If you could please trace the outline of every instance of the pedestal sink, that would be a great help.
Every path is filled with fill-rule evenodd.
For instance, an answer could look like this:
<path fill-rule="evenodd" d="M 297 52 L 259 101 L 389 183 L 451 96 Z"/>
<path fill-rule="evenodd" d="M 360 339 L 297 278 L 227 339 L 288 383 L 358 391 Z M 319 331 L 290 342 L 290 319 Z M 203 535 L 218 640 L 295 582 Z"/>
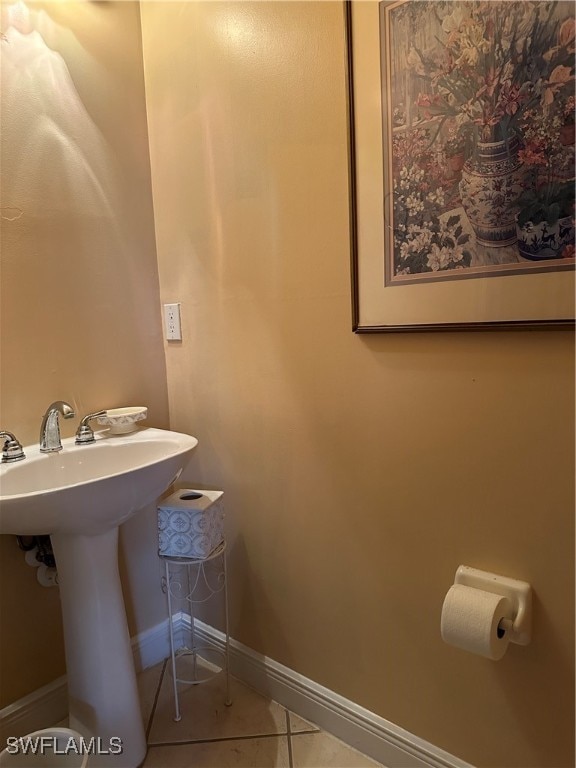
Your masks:
<path fill-rule="evenodd" d="M 176 480 L 197 442 L 196 438 L 180 433 L 150 428 L 119 436 L 100 433 L 92 445 L 75 446 L 73 438 L 62 440 L 63 451 L 43 455 L 36 446 L 25 447 L 26 458 L 20 462 L 0 466 L 0 533 L 22 535 L 50 534 L 57 565 L 63 618 L 68 683 L 70 726 L 88 738 L 100 736 L 101 751 L 111 754 L 92 754 L 89 765 L 113 768 L 135 768 L 145 759 L 146 741 L 140 710 L 130 641 L 118 570 L 118 526 L 147 505 L 152 503 Z M 122 752 L 115 755 L 117 742 L 112 737 L 122 739 Z"/>

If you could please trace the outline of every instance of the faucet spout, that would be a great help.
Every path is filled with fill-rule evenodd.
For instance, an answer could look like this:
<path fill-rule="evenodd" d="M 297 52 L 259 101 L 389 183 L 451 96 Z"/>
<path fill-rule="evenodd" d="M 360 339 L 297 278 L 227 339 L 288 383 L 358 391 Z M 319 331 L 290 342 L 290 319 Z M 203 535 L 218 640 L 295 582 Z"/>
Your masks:
<path fill-rule="evenodd" d="M 69 404 L 63 401 L 54 401 L 48 408 L 43 418 L 40 433 L 40 452 L 54 452 L 62 450 L 62 446 L 59 425 L 59 414 L 62 414 L 63 418 L 69 419 L 75 416 L 75 412 Z"/>

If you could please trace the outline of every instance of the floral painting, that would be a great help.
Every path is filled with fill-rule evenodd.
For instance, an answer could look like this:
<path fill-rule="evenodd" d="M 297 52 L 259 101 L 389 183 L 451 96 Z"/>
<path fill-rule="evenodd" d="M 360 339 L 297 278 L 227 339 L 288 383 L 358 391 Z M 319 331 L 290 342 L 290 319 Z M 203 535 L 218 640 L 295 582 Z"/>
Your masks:
<path fill-rule="evenodd" d="M 387 140 L 385 151 L 385 285 L 573 269 L 575 262 L 574 226 L 575 128 L 575 37 L 574 3 L 566 2 L 476 0 L 405 0 L 380 5 L 383 133 Z"/>

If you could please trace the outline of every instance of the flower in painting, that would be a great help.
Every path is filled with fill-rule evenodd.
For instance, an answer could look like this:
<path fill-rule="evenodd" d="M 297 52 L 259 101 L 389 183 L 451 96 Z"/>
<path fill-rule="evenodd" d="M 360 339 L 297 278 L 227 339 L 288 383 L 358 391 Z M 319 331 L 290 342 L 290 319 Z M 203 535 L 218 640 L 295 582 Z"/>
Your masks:
<path fill-rule="evenodd" d="M 407 59 L 409 68 L 422 87 L 416 103 L 424 120 L 453 120 L 459 129 L 473 132 L 477 139 L 490 140 L 495 126 L 499 126 L 501 135 L 508 135 L 515 129 L 523 111 L 539 103 L 545 108 L 569 88 L 574 79 L 574 62 L 569 58 L 575 49 L 576 25 L 573 18 L 562 19 L 555 15 L 556 2 L 544 3 L 533 0 L 521 2 L 494 0 L 470 0 L 440 4 L 437 13 L 441 24 L 434 47 L 426 48 L 413 44 Z"/>
<path fill-rule="evenodd" d="M 449 41 L 456 35 L 459 33 L 464 23 L 470 18 L 465 9 L 461 4 L 457 4 L 450 14 L 446 15 L 442 23 L 442 29 L 448 36 Z"/>
<path fill-rule="evenodd" d="M 519 209 L 518 222 L 523 227 L 528 220 L 538 223 L 544 220 L 551 226 L 559 219 L 570 214 L 574 204 L 574 185 L 572 180 L 574 172 L 574 156 L 573 147 L 563 145 L 563 132 L 567 127 L 570 132 L 569 121 L 574 118 L 574 96 L 563 102 L 559 99 L 553 100 L 550 106 L 541 111 L 535 109 L 527 111 L 520 125 L 522 131 L 523 145 L 519 152 L 519 157 L 527 169 L 532 167 L 535 174 L 535 183 L 533 189 L 527 189 L 521 194 L 516 203 Z"/>
<path fill-rule="evenodd" d="M 470 20 L 463 26 L 463 30 L 458 40 L 460 55 L 455 61 L 455 66 L 458 67 L 466 66 L 475 67 L 479 62 L 482 55 L 487 53 L 490 49 L 490 41 L 485 37 L 486 27 L 478 21 L 474 20 Z"/>
<path fill-rule="evenodd" d="M 574 53 L 576 49 L 574 45 L 576 37 L 576 21 L 572 16 L 563 22 L 560 28 L 558 37 L 560 46 L 568 48 L 569 52 Z"/>
<path fill-rule="evenodd" d="M 558 34 L 558 45 L 551 48 L 543 55 L 544 60 L 549 62 L 564 49 L 569 54 L 573 54 L 576 50 L 575 46 L 576 30 L 576 22 L 574 18 L 567 18 L 560 27 Z"/>
<path fill-rule="evenodd" d="M 451 270 L 485 266 L 485 255 L 474 240 L 476 211 L 488 210 L 495 226 L 507 226 L 522 194 L 533 187 L 539 191 L 552 165 L 555 191 L 567 177 L 566 158 L 575 147 L 574 102 L 576 23 L 567 4 L 548 0 L 436 0 L 432 3 L 418 2 L 399 4 L 394 21 L 404 44 L 390 61 L 390 93 L 404 105 L 404 123 L 392 123 L 390 177 L 393 188 L 388 216 L 392 237 L 393 274 L 405 280 L 417 274 L 442 277 Z M 498 164 L 514 166 L 512 175 L 494 179 L 470 197 L 468 179 L 475 173 L 483 175 L 491 163 L 487 143 L 499 148 Z M 565 200 L 551 207 L 552 213 L 565 212 Z"/>
<path fill-rule="evenodd" d="M 409 50 L 406 61 L 409 69 L 411 69 L 420 75 L 424 75 L 425 71 L 420 57 L 417 53 L 413 46 Z"/>
<path fill-rule="evenodd" d="M 521 102 L 521 90 L 517 85 L 513 85 L 509 82 L 505 82 L 502 89 L 501 100 L 504 112 L 509 115 L 515 115 L 520 108 Z"/>
<path fill-rule="evenodd" d="M 552 71 L 549 78 L 545 83 L 544 91 L 542 97 L 542 102 L 543 106 L 550 106 L 553 102 L 556 94 L 567 84 L 575 80 L 571 68 L 563 65 L 558 65 Z"/>
<path fill-rule="evenodd" d="M 411 217 L 414 217 L 424 210 L 424 204 L 421 198 L 417 196 L 410 195 L 406 199 L 406 207 L 408 211 L 408 215 Z"/>
<path fill-rule="evenodd" d="M 459 215 L 449 216 L 447 222 L 444 212 L 446 201 L 443 184 L 443 172 L 430 149 L 430 137 L 427 131 L 418 129 L 393 137 L 393 163 L 396 170 L 396 178 L 394 184 L 393 207 L 394 235 L 393 241 L 394 263 L 394 273 L 397 278 L 426 272 L 430 273 L 447 272 L 470 264 L 471 254 L 464 248 L 470 237 L 464 233 Z"/>
<path fill-rule="evenodd" d="M 428 267 L 433 271 L 439 271 L 447 268 L 450 263 L 451 259 L 450 253 L 446 247 L 439 247 L 436 243 L 432 244 L 430 253 L 428 254 L 427 263 Z"/>
<path fill-rule="evenodd" d="M 519 158 L 524 164 L 536 166 L 541 165 L 545 166 L 548 162 L 546 153 L 544 148 L 535 143 L 531 145 L 528 145 L 524 148 L 519 150 Z"/>

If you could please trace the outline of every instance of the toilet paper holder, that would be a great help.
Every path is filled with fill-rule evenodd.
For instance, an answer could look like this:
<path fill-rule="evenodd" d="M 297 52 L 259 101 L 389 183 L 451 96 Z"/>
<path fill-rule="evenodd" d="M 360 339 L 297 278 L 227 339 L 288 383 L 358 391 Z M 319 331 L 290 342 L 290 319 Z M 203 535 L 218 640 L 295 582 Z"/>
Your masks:
<path fill-rule="evenodd" d="M 499 626 L 499 632 L 508 632 L 510 642 L 525 645 L 529 644 L 531 637 L 532 609 L 532 592 L 531 585 L 526 582 L 469 567 L 461 564 L 456 571 L 454 583 L 499 595 L 508 598 L 512 606 L 511 616 L 501 620 Z"/>

